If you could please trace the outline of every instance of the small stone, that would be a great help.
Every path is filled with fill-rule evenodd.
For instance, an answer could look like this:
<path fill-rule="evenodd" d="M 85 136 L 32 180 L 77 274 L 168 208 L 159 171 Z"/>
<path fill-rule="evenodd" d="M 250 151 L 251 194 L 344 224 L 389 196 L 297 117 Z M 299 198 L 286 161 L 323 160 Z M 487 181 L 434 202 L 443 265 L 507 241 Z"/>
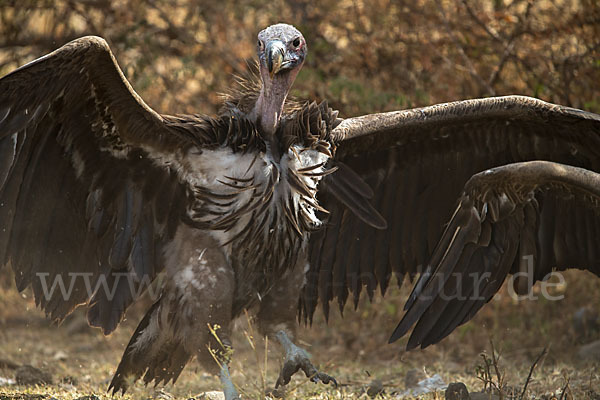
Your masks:
<path fill-rule="evenodd" d="M 208 391 L 210 392 L 205 392 L 195 398 L 195 400 L 225 400 L 225 398 L 223 392 L 219 391 Z"/>
<path fill-rule="evenodd" d="M 16 370 L 16 374 L 15 378 L 18 385 L 37 385 L 52 384 L 52 376 L 48 373 L 41 370 L 30 365 L 25 365 L 20 367 Z"/>
<path fill-rule="evenodd" d="M 588 307 L 581 307 L 574 313 L 573 318 L 573 325 L 576 335 L 580 338 L 584 338 L 588 337 L 596 332 L 600 331 L 600 314 L 598 311 Z"/>
<path fill-rule="evenodd" d="M 9 378 L 5 378 L 0 376 L 0 386 L 8 386 L 13 385 L 17 382 L 14 380 Z"/>
<path fill-rule="evenodd" d="M 450 383 L 446 389 L 445 394 L 445 400 L 470 400 L 471 398 L 469 394 L 468 390 L 465 384 L 461 382 L 456 382 L 454 383 Z"/>
<path fill-rule="evenodd" d="M 577 352 L 578 357 L 583 360 L 600 360 L 600 339 L 585 345 L 581 346 Z"/>
<path fill-rule="evenodd" d="M 265 396 L 268 397 L 276 399 L 282 399 L 286 397 L 286 387 L 284 386 L 279 386 L 281 387 L 271 389 L 266 391 Z"/>
<path fill-rule="evenodd" d="M 404 392 L 400 393 L 400 397 L 405 397 L 409 396 L 416 397 L 424 394 L 433 392 L 446 390 L 447 386 L 448 386 L 443 380 L 439 374 L 435 374 L 432 376 L 421 380 L 414 386 L 406 389 Z"/>
<path fill-rule="evenodd" d="M 426 378 L 426 376 L 424 372 L 418 369 L 411 369 L 406 373 L 405 378 L 405 387 L 408 389 L 418 386 L 419 381 L 420 381 Z"/>
<path fill-rule="evenodd" d="M 64 351 L 60 350 L 54 354 L 53 359 L 57 361 L 63 361 L 67 359 L 68 357 L 66 353 Z"/>
<path fill-rule="evenodd" d="M 372 398 L 383 392 L 384 387 L 382 381 L 378 379 L 373 379 L 370 383 L 367 388 L 367 395 Z"/>

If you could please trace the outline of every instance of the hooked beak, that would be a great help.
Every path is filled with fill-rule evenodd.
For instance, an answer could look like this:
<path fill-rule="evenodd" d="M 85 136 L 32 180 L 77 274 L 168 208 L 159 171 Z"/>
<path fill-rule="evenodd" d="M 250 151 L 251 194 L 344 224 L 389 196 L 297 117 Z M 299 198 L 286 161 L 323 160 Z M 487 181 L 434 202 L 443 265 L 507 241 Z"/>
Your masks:
<path fill-rule="evenodd" d="M 278 40 L 274 40 L 267 43 L 265 51 L 267 60 L 267 65 L 269 73 L 271 78 L 282 69 L 286 69 L 290 62 L 285 60 L 286 48 L 283 42 Z"/>

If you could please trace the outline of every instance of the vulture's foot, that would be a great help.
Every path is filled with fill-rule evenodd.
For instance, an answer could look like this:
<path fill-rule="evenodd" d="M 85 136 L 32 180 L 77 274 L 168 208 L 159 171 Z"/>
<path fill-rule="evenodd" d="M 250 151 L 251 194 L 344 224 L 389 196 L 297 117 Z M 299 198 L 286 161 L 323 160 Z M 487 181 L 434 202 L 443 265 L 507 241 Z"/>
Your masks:
<path fill-rule="evenodd" d="M 223 387 L 223 391 L 225 400 L 240 400 L 239 395 L 231 379 L 228 367 L 225 363 L 221 368 L 220 375 L 219 375 L 221 383 Z"/>
<path fill-rule="evenodd" d="M 337 381 L 331 376 L 322 372 L 318 371 L 316 367 L 310 362 L 309 355 L 305 350 L 297 346 L 292 342 L 284 331 L 280 331 L 275 335 L 284 348 L 286 354 L 284 363 L 277 380 L 275 388 L 286 385 L 290 382 L 292 376 L 301 369 L 311 381 L 316 383 L 320 382 L 327 384 L 331 382 L 337 387 Z"/>

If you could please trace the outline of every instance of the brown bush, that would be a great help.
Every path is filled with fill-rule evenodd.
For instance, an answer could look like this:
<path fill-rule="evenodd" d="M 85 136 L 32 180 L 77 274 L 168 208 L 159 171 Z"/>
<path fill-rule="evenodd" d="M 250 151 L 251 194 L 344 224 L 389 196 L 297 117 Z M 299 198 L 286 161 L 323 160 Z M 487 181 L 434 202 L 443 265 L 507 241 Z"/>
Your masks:
<path fill-rule="evenodd" d="M 20 0 L 9 3 L 0 0 L 0 74 L 4 73 L 77 37 L 88 34 L 100 35 L 108 40 L 128 78 L 146 101 L 159 111 L 168 113 L 187 112 L 214 113 L 219 107 L 219 94 L 233 84 L 233 74 L 244 74 L 254 57 L 255 34 L 267 24 L 283 21 L 296 25 L 308 39 L 309 58 L 295 86 L 294 96 L 307 99 L 327 99 L 346 116 L 417 106 L 472 97 L 511 94 L 524 94 L 563 104 L 600 112 L 600 3 L 595 0 L 498 0 L 482 2 L 472 0 L 452 1 L 422 0 L 323 0 L 317 5 L 307 0 L 269 2 L 265 4 L 251 0 L 232 1 L 164 0 L 83 0 Z"/>

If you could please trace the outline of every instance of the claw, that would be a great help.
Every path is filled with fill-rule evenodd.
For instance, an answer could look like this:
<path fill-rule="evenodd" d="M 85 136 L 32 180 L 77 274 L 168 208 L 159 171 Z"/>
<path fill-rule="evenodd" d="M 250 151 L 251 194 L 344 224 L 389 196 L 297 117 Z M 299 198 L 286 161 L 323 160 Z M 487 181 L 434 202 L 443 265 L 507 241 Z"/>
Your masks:
<path fill-rule="evenodd" d="M 331 381 L 334 385 L 336 389 L 338 386 L 336 379 L 329 375 L 321 372 L 316 372 L 318 373 L 309 378 L 312 382 L 317 383 L 320 381 L 324 384 L 329 384 Z"/>
<path fill-rule="evenodd" d="M 321 382 L 325 384 L 332 382 L 337 389 L 338 384 L 336 380 L 331 376 L 322 372 L 318 371 L 316 367 L 310 362 L 308 353 L 291 342 L 283 330 L 276 335 L 286 351 L 286 356 L 284 364 L 281 370 L 275 386 L 276 389 L 289 383 L 293 375 L 301 369 L 309 380 L 315 383 Z"/>

